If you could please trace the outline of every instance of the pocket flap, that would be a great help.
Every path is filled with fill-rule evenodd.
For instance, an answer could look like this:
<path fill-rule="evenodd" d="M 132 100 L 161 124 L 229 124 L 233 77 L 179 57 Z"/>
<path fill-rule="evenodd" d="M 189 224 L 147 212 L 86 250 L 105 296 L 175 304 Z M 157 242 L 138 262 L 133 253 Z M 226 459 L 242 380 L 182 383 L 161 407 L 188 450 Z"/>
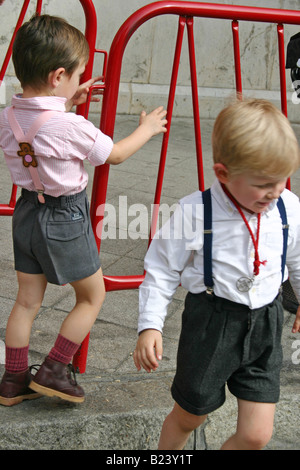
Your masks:
<path fill-rule="evenodd" d="M 47 237 L 54 240 L 61 241 L 69 241 L 77 238 L 81 236 L 84 232 L 83 219 L 79 220 L 66 222 L 47 222 Z"/>

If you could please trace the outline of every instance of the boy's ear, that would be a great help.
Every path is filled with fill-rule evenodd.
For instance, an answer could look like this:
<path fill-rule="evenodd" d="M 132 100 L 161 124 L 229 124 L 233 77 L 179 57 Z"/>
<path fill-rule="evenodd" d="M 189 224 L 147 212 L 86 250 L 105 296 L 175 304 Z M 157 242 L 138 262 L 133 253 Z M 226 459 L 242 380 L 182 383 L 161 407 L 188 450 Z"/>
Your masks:
<path fill-rule="evenodd" d="M 56 87 L 60 84 L 63 77 L 65 73 L 65 68 L 61 67 L 51 72 L 50 71 L 48 78 L 49 85 L 53 88 L 58 88 Z"/>
<path fill-rule="evenodd" d="M 229 172 L 227 168 L 224 164 L 220 163 L 215 163 L 217 164 L 214 164 L 213 168 L 216 176 L 221 183 L 226 184 L 229 180 Z"/>

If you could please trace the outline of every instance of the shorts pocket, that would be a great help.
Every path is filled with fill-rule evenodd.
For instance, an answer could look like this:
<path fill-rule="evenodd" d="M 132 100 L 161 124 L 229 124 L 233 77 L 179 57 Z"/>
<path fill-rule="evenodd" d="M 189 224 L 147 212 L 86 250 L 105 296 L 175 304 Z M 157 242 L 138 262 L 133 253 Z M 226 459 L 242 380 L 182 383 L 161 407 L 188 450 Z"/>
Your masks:
<path fill-rule="evenodd" d="M 47 235 L 48 239 L 60 241 L 70 241 L 76 239 L 84 234 L 84 221 L 82 220 L 63 222 L 47 222 Z"/>

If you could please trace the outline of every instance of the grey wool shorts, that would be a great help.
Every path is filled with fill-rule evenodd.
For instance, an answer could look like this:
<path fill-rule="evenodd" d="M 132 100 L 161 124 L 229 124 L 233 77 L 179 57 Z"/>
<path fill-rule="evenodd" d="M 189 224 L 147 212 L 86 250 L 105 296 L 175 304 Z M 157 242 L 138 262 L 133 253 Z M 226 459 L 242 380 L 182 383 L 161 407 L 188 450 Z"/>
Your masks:
<path fill-rule="evenodd" d="M 44 274 L 48 282 L 59 285 L 70 283 L 87 277 L 97 272 L 100 267 L 99 255 L 90 220 L 88 199 L 85 190 L 75 195 L 55 197 L 44 195 L 46 204 L 40 204 L 37 198 L 37 193 L 22 189 L 21 195 L 16 204 L 13 217 L 13 239 L 15 263 L 15 270 L 30 274 Z"/>
<path fill-rule="evenodd" d="M 246 306 L 203 293 L 197 294 L 188 293 L 185 303 L 185 307 L 182 318 L 182 328 L 179 343 L 177 358 L 177 368 L 171 390 L 174 400 L 186 411 L 198 416 L 207 414 L 220 407 L 225 401 L 225 388 L 226 384 L 233 395 L 240 399 L 257 402 L 270 403 L 275 403 L 279 400 L 280 380 L 280 373 L 282 362 L 282 351 L 281 340 L 283 320 L 283 310 L 280 295 L 272 303 L 260 308 L 251 310 Z"/>

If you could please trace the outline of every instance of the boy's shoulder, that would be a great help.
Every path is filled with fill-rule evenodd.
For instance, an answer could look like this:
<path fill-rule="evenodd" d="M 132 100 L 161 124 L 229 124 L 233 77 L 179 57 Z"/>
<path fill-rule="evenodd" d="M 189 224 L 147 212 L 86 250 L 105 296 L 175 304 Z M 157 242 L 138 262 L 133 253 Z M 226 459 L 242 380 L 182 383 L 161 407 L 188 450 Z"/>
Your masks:
<path fill-rule="evenodd" d="M 291 208 L 295 208 L 299 206 L 299 197 L 289 189 L 286 189 L 282 192 L 281 197 L 287 209 L 291 207 Z"/>
<path fill-rule="evenodd" d="M 11 107 L 9 106 L 7 107 L 1 107 L 0 110 L 0 118 L 3 119 L 3 117 L 7 114 L 7 110 Z"/>
<path fill-rule="evenodd" d="M 202 192 L 199 190 L 196 191 L 186 196 L 185 196 L 179 200 L 179 204 L 181 205 L 190 204 L 202 204 Z"/>
<path fill-rule="evenodd" d="M 289 225 L 294 225 L 295 224 L 299 225 L 300 221 L 300 204 L 298 196 L 294 193 L 288 189 L 286 189 L 282 192 L 281 197 L 283 201 L 287 215 Z"/>
<path fill-rule="evenodd" d="M 7 120 L 6 115 L 7 117 L 7 112 L 9 108 L 10 107 L 3 107 L 1 108 L 0 109 L 0 126 L 2 129 L 5 125 Z"/>

